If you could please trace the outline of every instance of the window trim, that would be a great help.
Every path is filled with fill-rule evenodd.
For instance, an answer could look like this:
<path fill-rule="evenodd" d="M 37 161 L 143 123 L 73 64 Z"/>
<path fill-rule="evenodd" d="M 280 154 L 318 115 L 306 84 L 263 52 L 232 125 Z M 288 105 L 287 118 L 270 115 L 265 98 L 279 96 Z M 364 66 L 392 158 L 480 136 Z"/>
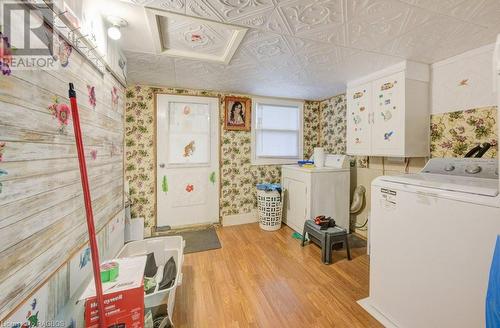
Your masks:
<path fill-rule="evenodd" d="M 299 160 L 303 160 L 303 146 L 304 140 L 303 136 L 304 130 L 303 118 L 304 114 L 304 101 L 274 98 L 256 97 L 252 99 L 251 141 L 251 165 L 271 165 L 294 164 Z M 256 150 L 256 140 L 257 106 L 260 104 L 264 104 L 282 106 L 297 106 L 299 110 L 299 140 L 298 144 L 299 148 L 299 156 L 291 158 L 289 157 L 271 157 L 263 156 L 257 157 Z"/>

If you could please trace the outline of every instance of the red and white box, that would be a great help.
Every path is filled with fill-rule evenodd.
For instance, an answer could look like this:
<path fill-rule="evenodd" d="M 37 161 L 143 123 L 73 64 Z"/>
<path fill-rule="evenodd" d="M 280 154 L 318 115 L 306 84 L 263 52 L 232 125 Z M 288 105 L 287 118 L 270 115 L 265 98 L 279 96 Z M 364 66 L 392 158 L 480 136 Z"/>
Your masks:
<path fill-rule="evenodd" d="M 119 267 L 119 274 L 116 280 L 103 283 L 104 305 L 105 309 L 106 327 L 144 328 L 144 293 L 143 280 L 144 270 L 146 263 L 146 256 L 133 257 L 117 259 L 111 260 L 118 263 Z M 99 328 L 99 317 L 94 279 L 92 280 L 82 295 L 80 299 L 85 301 L 85 327 L 90 328 Z"/>

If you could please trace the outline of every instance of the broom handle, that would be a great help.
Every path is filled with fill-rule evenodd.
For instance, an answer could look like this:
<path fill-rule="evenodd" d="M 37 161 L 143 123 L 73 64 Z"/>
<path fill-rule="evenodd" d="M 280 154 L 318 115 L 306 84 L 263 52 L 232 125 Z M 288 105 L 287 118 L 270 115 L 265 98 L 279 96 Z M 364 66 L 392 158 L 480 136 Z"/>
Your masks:
<path fill-rule="evenodd" d="M 81 130 L 76 95 L 74 88 L 73 83 L 69 83 L 69 93 L 75 138 L 77 148 L 79 163 L 83 193 L 85 205 L 87 224 L 92 260 L 93 271 L 94 277 L 99 318 L 99 327 L 106 327 L 105 323 L 104 300 L 100 272 L 100 265 L 93 214 L 91 200 L 88 178 Z"/>

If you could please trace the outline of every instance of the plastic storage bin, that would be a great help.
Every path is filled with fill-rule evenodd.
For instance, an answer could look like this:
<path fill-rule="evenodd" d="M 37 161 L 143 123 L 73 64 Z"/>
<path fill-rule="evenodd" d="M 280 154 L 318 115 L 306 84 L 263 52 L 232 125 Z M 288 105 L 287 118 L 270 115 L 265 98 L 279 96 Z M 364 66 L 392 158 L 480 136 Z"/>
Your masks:
<path fill-rule="evenodd" d="M 176 288 L 182 284 L 182 266 L 184 259 L 183 251 L 185 246 L 185 242 L 181 236 L 168 236 L 164 237 L 149 238 L 145 240 L 129 242 L 120 251 L 117 256 L 119 258 L 146 255 L 149 253 L 154 253 L 155 260 L 158 267 L 157 275 L 157 283 L 159 283 L 163 274 L 163 268 L 171 256 L 176 264 L 177 272 L 174 284 L 169 288 L 159 291 L 159 284 L 157 284 L 155 291 L 145 296 L 145 308 L 155 307 L 163 304 L 167 304 L 169 316 L 173 316 Z"/>
<path fill-rule="evenodd" d="M 281 228 L 282 220 L 282 211 L 283 203 L 281 193 L 277 190 L 264 190 L 257 188 L 257 198 L 259 218 L 259 225 L 261 229 L 268 231 L 273 231 L 277 230 Z"/>

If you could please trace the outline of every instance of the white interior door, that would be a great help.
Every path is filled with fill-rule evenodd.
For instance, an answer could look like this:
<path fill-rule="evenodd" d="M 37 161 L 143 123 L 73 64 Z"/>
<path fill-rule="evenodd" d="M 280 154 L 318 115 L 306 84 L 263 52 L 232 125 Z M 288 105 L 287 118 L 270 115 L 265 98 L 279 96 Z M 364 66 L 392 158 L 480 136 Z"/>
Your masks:
<path fill-rule="evenodd" d="M 173 228 L 204 223 L 213 223 L 219 221 L 219 154 L 218 150 L 219 142 L 219 103 L 217 98 L 168 95 L 159 94 L 156 99 L 157 110 L 157 227 L 169 226 Z"/>

